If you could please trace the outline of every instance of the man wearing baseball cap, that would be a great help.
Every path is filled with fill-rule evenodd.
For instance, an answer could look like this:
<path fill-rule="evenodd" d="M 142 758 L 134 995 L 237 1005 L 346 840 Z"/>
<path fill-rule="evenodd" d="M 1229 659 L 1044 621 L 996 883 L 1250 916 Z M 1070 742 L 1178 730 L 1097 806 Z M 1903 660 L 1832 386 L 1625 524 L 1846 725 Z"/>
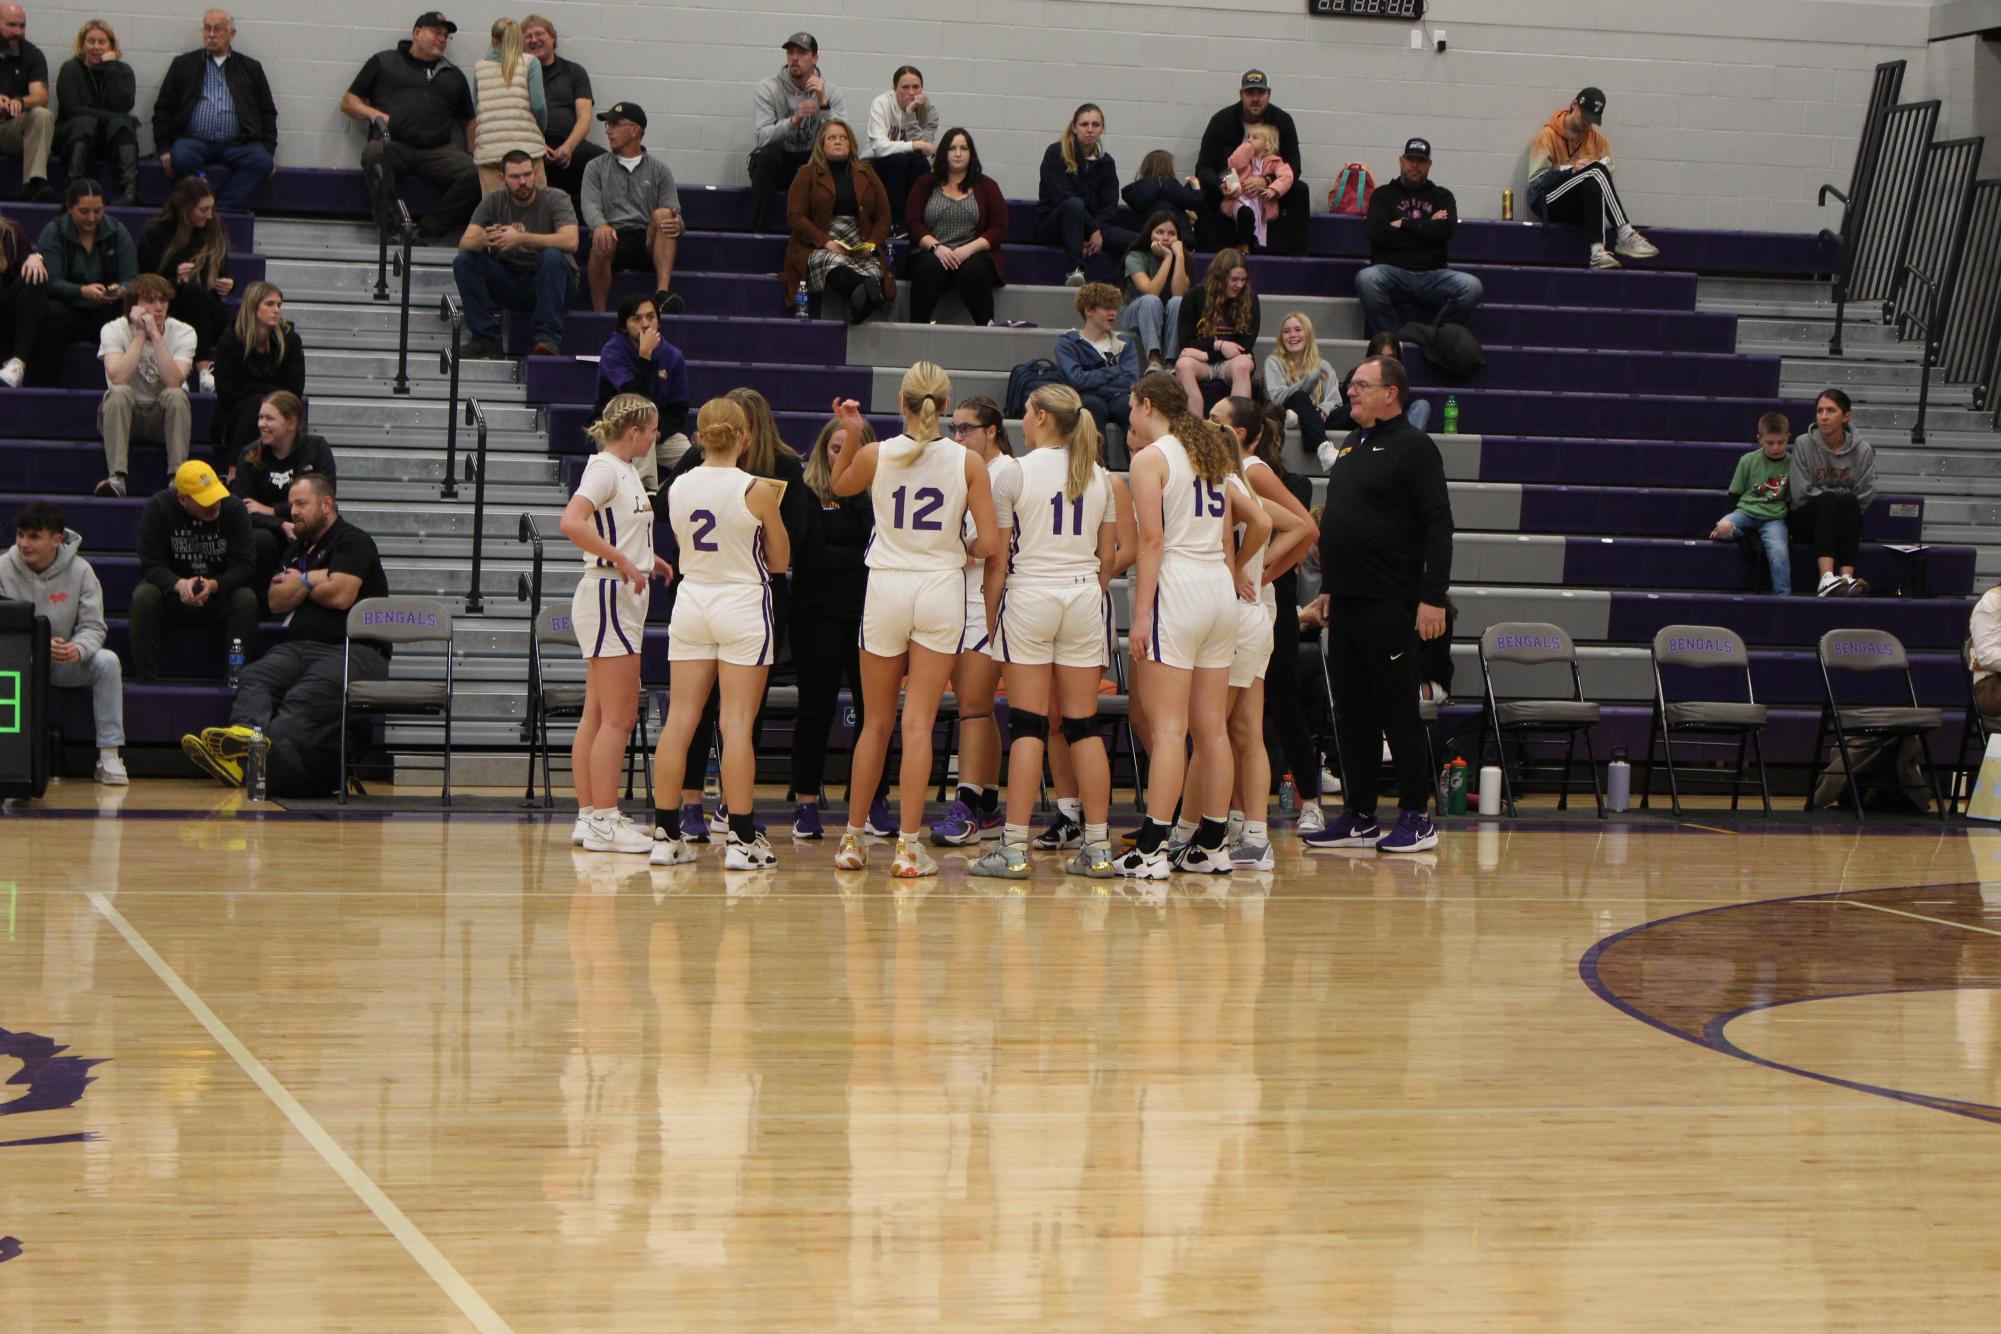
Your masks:
<path fill-rule="evenodd" d="M 664 316 L 682 310 L 682 298 L 669 290 L 683 226 L 680 201 L 673 173 L 662 158 L 647 151 L 643 142 L 648 123 L 645 110 L 635 103 L 618 102 L 601 115 L 611 152 L 592 162 L 583 175 L 581 212 L 589 240 L 588 274 L 593 310 L 606 311 L 615 269 L 649 269 L 654 273 L 656 315 Z"/>
<path fill-rule="evenodd" d="M 1272 104 L 1270 79 L 1263 69 L 1250 69 L 1241 77 L 1239 101 L 1216 111 L 1203 133 L 1195 170 L 1207 204 L 1199 217 L 1198 245 L 1208 251 L 1234 243 L 1234 224 L 1225 217 L 1221 180 L 1229 170 L 1228 157 L 1243 142 L 1250 125 L 1269 124 L 1279 133 L 1279 154 L 1294 172 L 1294 186 L 1280 197 L 1279 215 L 1271 233 L 1271 251 L 1295 255 L 1305 253 L 1311 192 L 1303 187 L 1301 150 L 1296 126 L 1289 114 Z M 1271 182 L 1254 176 L 1240 184 L 1244 195 L 1253 198 L 1268 190 Z"/>
<path fill-rule="evenodd" d="M 1596 270 L 1622 267 L 1617 256 L 1637 259 L 1654 258 L 1660 252 L 1632 226 L 1612 181 L 1612 150 L 1600 129 L 1607 100 L 1602 90 L 1587 85 L 1566 108 L 1554 113 L 1533 139 L 1530 151 L 1527 203 L 1544 222 L 1577 224 L 1592 236 L 1589 265 Z"/>
<path fill-rule="evenodd" d="M 471 86 L 465 75 L 444 56 L 457 25 L 433 9 L 416 18 L 410 38 L 366 61 L 339 103 L 341 112 L 371 129 L 361 160 L 377 226 L 387 229 L 396 221 L 395 177 L 407 173 L 429 182 L 443 191 L 438 205 L 418 221 L 424 243 L 455 245 L 480 198 L 479 174 L 464 140 L 476 112 Z"/>
<path fill-rule="evenodd" d="M 788 192 L 794 175 L 808 160 L 821 125 L 829 118 L 844 119 L 844 98 L 819 73 L 817 39 L 807 31 L 792 33 L 782 44 L 787 59 L 782 69 L 755 87 L 753 148 L 749 160 L 753 230 L 766 230 L 772 197 Z"/>
<path fill-rule="evenodd" d="M 162 634 L 168 624 L 199 627 L 216 638 L 218 661 L 231 640 L 241 640 L 247 657 L 254 650 L 259 611 L 255 580 L 255 551 L 248 513 L 206 461 L 190 460 L 177 468 L 172 483 L 148 499 L 137 529 L 140 581 L 132 595 L 129 612 L 130 680 L 151 681 L 160 676 Z"/>
<path fill-rule="evenodd" d="M 1483 290 L 1478 278 L 1449 269 L 1448 246 L 1459 217 L 1454 194 L 1429 180 L 1432 158 L 1430 140 L 1414 136 L 1407 141 L 1399 161 L 1399 177 L 1375 188 L 1368 212 L 1371 264 L 1357 275 L 1356 288 L 1363 308 L 1366 336 L 1393 331 L 1400 324 L 1398 308 L 1402 304 L 1423 310 L 1427 324 L 1464 323 L 1479 303 Z"/>

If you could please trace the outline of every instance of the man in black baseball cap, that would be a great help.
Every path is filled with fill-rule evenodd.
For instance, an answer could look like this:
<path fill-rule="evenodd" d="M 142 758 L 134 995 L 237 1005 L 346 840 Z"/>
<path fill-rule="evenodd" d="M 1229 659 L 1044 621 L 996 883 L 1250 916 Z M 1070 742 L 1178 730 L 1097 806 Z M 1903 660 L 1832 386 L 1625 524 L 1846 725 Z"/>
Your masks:
<path fill-rule="evenodd" d="M 1465 323 L 1484 294 L 1478 278 L 1449 268 L 1448 245 L 1460 217 L 1453 193 L 1429 180 L 1433 153 L 1428 138 L 1408 138 L 1400 158 L 1398 178 L 1378 186 L 1371 199 L 1368 214 L 1371 264 L 1357 275 L 1356 284 L 1368 336 L 1395 330 L 1401 324 L 1399 305 L 1421 309 L 1426 324 Z"/>
<path fill-rule="evenodd" d="M 1640 259 L 1656 257 L 1660 252 L 1632 226 L 1612 180 L 1612 150 L 1600 129 L 1607 100 L 1601 88 L 1589 86 L 1581 89 L 1570 105 L 1554 113 L 1531 142 L 1527 199 L 1530 209 L 1545 221 L 1579 224 L 1592 239 L 1588 261 L 1593 269 L 1621 268 L 1620 257 Z"/>
<path fill-rule="evenodd" d="M 818 73 L 818 41 L 810 32 L 798 31 L 781 43 L 787 58 L 783 69 L 758 85 L 754 93 L 754 135 L 749 167 L 753 229 L 766 230 L 772 197 L 788 190 L 797 171 L 809 160 L 819 130 L 828 118 L 844 119 L 844 98 Z"/>
<path fill-rule="evenodd" d="M 662 317 L 682 310 L 682 298 L 669 290 L 683 225 L 676 181 L 666 162 L 644 148 L 647 113 L 635 103 L 619 102 L 600 115 L 611 152 L 585 169 L 581 213 L 589 238 L 588 277 L 594 311 L 606 311 L 615 270 L 648 268 L 654 273 L 656 314 Z M 662 435 L 669 436 L 679 429 L 662 420 Z"/>
<path fill-rule="evenodd" d="M 386 229 L 395 221 L 395 177 L 409 173 L 438 186 L 444 194 L 438 205 L 420 220 L 421 239 L 430 244 L 455 244 L 480 199 L 478 173 L 464 145 L 466 131 L 476 112 L 469 81 L 444 53 L 457 26 L 437 10 L 423 12 L 415 21 L 410 37 L 366 62 L 341 100 L 341 113 L 370 127 L 370 137 L 360 157 L 377 225 Z"/>
<path fill-rule="evenodd" d="M 1272 104 L 1270 78 L 1265 71 L 1253 67 L 1241 76 L 1239 101 L 1214 113 L 1204 131 L 1197 157 L 1196 174 L 1203 191 L 1206 205 L 1198 219 L 1198 244 L 1204 249 L 1218 249 L 1233 242 L 1234 226 L 1225 216 L 1221 184 L 1231 154 L 1243 141 L 1250 125 L 1269 124 L 1278 132 L 1280 155 L 1294 171 L 1294 187 L 1280 198 L 1280 213 L 1271 233 L 1271 250 L 1281 254 L 1301 254 L 1305 252 L 1311 193 L 1303 187 L 1301 150 L 1295 122 L 1287 113 Z M 1255 197 L 1269 188 L 1270 181 L 1255 176 L 1242 184 L 1245 195 Z"/>

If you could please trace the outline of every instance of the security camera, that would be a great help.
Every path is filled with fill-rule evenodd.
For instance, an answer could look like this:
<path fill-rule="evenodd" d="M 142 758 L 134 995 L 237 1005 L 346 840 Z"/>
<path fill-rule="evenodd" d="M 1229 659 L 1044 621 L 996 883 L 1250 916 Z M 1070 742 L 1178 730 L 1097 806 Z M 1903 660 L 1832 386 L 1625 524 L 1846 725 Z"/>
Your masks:
<path fill-rule="evenodd" d="M 1434 29 L 1432 33 L 1435 50 L 1440 53 L 1444 53 L 1447 48 L 1447 32 L 1442 29 Z"/>
<path fill-rule="evenodd" d="M 1440 53 L 1447 51 L 1447 40 L 1442 34 L 1435 39 L 1435 50 Z"/>

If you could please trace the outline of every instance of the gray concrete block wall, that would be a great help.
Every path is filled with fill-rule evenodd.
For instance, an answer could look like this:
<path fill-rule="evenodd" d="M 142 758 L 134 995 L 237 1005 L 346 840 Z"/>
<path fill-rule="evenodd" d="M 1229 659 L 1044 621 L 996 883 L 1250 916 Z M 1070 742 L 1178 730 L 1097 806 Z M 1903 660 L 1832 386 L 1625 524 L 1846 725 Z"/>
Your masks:
<path fill-rule="evenodd" d="M 729 4 L 581 3 L 536 3 L 559 27 L 562 51 L 591 70 L 601 106 L 623 98 L 648 107 L 652 141 L 686 183 L 742 183 L 750 86 L 782 63 L 775 43 L 800 26 L 813 30 L 857 128 L 898 63 L 921 66 L 946 123 L 972 128 L 988 169 L 1014 197 L 1032 196 L 1039 157 L 1080 100 L 1105 107 L 1109 146 L 1127 179 L 1144 151 L 1165 146 L 1189 169 L 1206 116 L 1234 99 L 1237 75 L 1254 64 L 1272 74 L 1277 101 L 1299 120 L 1310 187 L 1319 200 L 1342 163 L 1361 159 L 1385 177 L 1405 136 L 1423 132 L 1436 144 L 1438 178 L 1457 191 L 1466 217 L 1498 216 L 1501 188 L 1521 188 L 1529 137 L 1583 83 L 1603 86 L 1622 193 L 1643 223 L 1808 231 L 1829 221 L 1812 203 L 1822 180 L 1845 180 L 1874 63 L 1908 58 L 1907 96 L 1926 90 L 1929 0 L 1597 0 L 1434 0 L 1423 51 L 1411 50 L 1407 24 L 1310 19 L 1295 0 L 729 0 Z M 239 45 L 271 68 L 281 119 L 280 165 L 345 166 L 356 161 L 361 131 L 337 113 L 339 96 L 365 57 L 407 35 L 418 0 L 349 0 L 336 9 L 283 0 L 239 0 Z M 102 14 L 115 24 L 147 110 L 170 55 L 198 45 L 200 0 L 143 0 L 126 7 L 65 2 L 29 4 L 29 34 L 59 65 L 82 19 Z M 497 6 L 446 5 L 461 27 L 452 55 L 463 66 L 478 59 Z M 1429 30 L 1448 30 L 1448 52 L 1432 51 Z"/>

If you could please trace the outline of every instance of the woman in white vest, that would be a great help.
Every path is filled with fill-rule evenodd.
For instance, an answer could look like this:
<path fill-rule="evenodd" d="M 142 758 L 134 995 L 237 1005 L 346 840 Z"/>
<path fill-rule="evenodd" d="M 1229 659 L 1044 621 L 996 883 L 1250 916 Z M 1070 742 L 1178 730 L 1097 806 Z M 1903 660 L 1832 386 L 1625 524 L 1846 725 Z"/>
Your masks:
<path fill-rule="evenodd" d="M 482 196 L 502 188 L 501 158 L 518 149 L 533 158 L 537 186 L 547 186 L 545 158 L 547 147 L 544 132 L 547 116 L 541 63 L 525 54 L 520 23 L 510 18 L 501 18 L 491 27 L 491 48 L 474 67 L 472 83 L 476 109 L 472 150 L 478 169 Z"/>
<path fill-rule="evenodd" d="M 932 736 L 939 702 L 957 659 L 967 619 L 965 569 L 968 556 L 984 560 L 998 549 L 989 471 L 981 457 L 942 435 L 939 422 L 951 411 L 951 382 L 941 367 L 919 361 L 903 377 L 900 398 L 905 433 L 843 453 L 833 461 L 832 489 L 839 497 L 869 492 L 875 512 L 875 531 L 865 557 L 870 572 L 860 635 L 865 718 L 852 754 L 849 822 L 834 861 L 839 870 L 866 867 L 861 824 L 885 762 L 900 684 L 903 688 L 899 834 L 891 874 L 903 878 L 936 875 L 937 865 L 922 848 L 920 836 L 933 753 Z M 864 425 L 857 401 L 835 400 L 834 416 L 858 440 Z M 971 512 L 975 535 L 969 544 L 961 537 L 963 517 Z"/>

